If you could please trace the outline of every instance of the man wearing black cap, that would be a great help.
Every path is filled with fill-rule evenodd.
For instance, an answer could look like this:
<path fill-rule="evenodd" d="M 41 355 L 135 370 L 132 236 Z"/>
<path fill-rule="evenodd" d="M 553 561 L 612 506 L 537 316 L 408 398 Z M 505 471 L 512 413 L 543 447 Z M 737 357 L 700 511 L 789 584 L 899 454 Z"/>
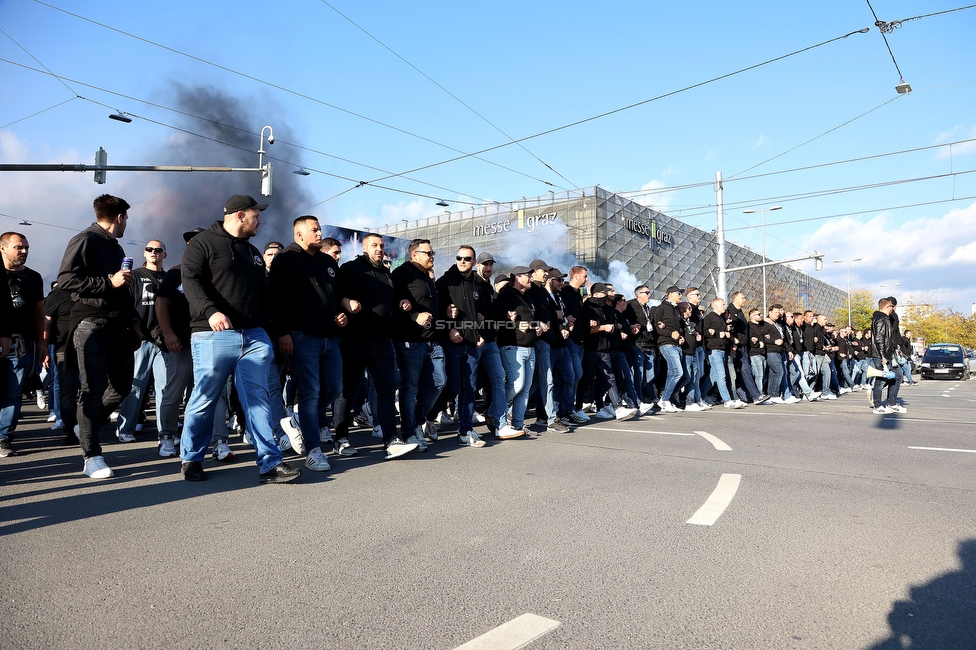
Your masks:
<path fill-rule="evenodd" d="M 515 438 L 524 435 L 524 416 L 533 381 L 535 358 L 535 343 L 542 331 L 535 317 L 532 301 L 524 295 L 530 283 L 530 269 L 525 266 L 517 266 L 512 269 L 510 284 L 502 288 L 494 305 L 494 317 L 498 324 L 498 335 L 497 339 L 506 377 L 506 413 L 499 421 L 495 436 L 501 439 Z"/>
<path fill-rule="evenodd" d="M 583 371 L 579 389 L 583 392 L 592 386 L 594 401 L 598 410 L 595 417 L 606 419 L 628 419 L 638 412 L 636 408 L 629 408 L 622 405 L 612 366 L 610 337 L 616 329 L 615 310 L 606 303 L 609 289 L 606 283 L 596 282 L 590 288 L 590 297 L 583 303 L 581 324 L 588 330 L 584 342 Z"/>
<path fill-rule="evenodd" d="M 505 411 L 506 406 L 505 393 L 505 374 L 497 341 L 497 330 L 492 316 L 494 302 L 497 297 L 497 292 L 491 278 L 494 269 L 495 261 L 491 253 L 483 252 L 478 255 L 478 263 L 474 275 L 480 296 L 485 302 L 484 320 L 481 330 L 481 335 L 484 340 L 479 352 L 479 368 L 487 379 L 485 390 L 485 414 L 489 431 L 494 434 L 498 423 Z"/>
<path fill-rule="evenodd" d="M 542 334 L 535 343 L 535 374 L 533 384 L 533 392 L 536 396 L 537 421 L 545 422 L 546 430 L 562 433 L 568 432 L 568 426 L 560 421 L 554 395 L 554 386 L 551 361 L 551 349 L 556 332 L 552 328 L 553 313 L 555 309 L 545 285 L 552 267 L 539 258 L 530 263 L 530 285 L 525 293 L 534 305 L 535 317 L 542 327 Z"/>
<path fill-rule="evenodd" d="M 552 268 L 549 272 L 545 287 L 550 301 L 552 318 L 550 322 L 550 328 L 553 333 L 553 339 L 550 349 L 550 361 L 552 369 L 553 389 L 556 411 L 560 423 L 568 428 L 564 432 L 569 432 L 569 427 L 580 423 L 575 416 L 575 376 L 572 357 L 568 349 L 569 325 L 567 318 L 567 309 L 561 293 L 566 275 L 557 268 Z"/>
<path fill-rule="evenodd" d="M 666 299 L 654 310 L 654 319 L 657 335 L 657 345 L 661 355 L 667 363 L 667 375 L 664 388 L 662 390 L 659 405 L 663 411 L 671 413 L 681 410 L 670 402 L 671 398 L 675 390 L 682 384 L 682 380 L 685 374 L 683 359 L 683 353 L 680 346 L 683 341 L 681 334 L 681 319 L 676 306 L 680 300 L 681 290 L 676 286 L 671 286 L 666 291 Z"/>
<path fill-rule="evenodd" d="M 110 478 L 115 474 L 103 459 L 97 431 L 108 421 L 108 416 L 120 403 L 131 387 L 133 372 L 133 352 L 143 338 L 129 286 L 132 282 L 132 270 L 121 270 L 125 253 L 117 240 L 125 233 L 130 205 L 121 198 L 105 194 L 95 199 L 93 205 L 97 222 L 71 239 L 64 253 L 58 276 L 59 286 L 74 296 L 69 326 L 73 352 L 66 357 L 67 372 L 79 371 L 81 384 L 79 405 L 77 409 L 80 445 L 85 459 L 84 474 L 92 478 Z"/>
<path fill-rule="evenodd" d="M 295 480 L 302 472 L 284 463 L 273 435 L 268 380 L 273 351 L 270 338 L 263 328 L 267 320 L 265 268 L 261 253 L 248 241 L 258 233 L 261 213 L 269 204 L 258 204 L 252 197 L 238 194 L 225 203 L 223 221 L 217 221 L 207 230 L 193 237 L 184 255 L 182 267 L 182 280 L 191 315 L 191 345 L 194 364 L 194 388 L 187 406 L 185 423 L 181 442 L 182 472 L 186 480 L 205 480 L 202 463 L 211 439 L 216 402 L 232 372 L 255 448 L 260 483 L 281 483 Z"/>

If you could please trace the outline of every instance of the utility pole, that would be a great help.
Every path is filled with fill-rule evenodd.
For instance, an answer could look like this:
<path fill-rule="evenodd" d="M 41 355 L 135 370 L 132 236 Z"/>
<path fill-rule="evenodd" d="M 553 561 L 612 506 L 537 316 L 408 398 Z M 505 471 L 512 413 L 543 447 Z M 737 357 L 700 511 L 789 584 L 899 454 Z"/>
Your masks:
<path fill-rule="evenodd" d="M 722 176 L 721 171 L 716 171 L 716 178 L 717 225 L 716 233 L 716 237 L 718 248 L 717 256 L 718 278 L 717 290 L 719 299 L 726 300 L 727 295 L 726 278 L 726 245 L 724 231 L 723 198 L 723 193 Z"/>

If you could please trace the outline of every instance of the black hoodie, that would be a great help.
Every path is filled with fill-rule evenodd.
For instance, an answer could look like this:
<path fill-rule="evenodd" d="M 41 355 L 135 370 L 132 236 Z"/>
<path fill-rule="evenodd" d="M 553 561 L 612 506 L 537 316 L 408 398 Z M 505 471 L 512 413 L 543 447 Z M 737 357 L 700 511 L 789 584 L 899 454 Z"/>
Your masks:
<path fill-rule="evenodd" d="M 375 266 L 366 255 L 360 255 L 340 266 L 340 281 L 346 294 L 342 297 L 359 302 L 362 308 L 357 314 L 348 314 L 349 322 L 342 333 L 344 338 L 362 341 L 391 339 L 391 331 L 393 284 L 390 273 L 385 266 Z"/>
<path fill-rule="evenodd" d="M 413 342 L 434 341 L 439 338 L 439 332 L 436 326 L 439 317 L 437 291 L 434 283 L 427 271 L 419 268 L 412 262 L 404 262 L 392 272 L 393 289 L 392 306 L 392 338 L 397 341 Z M 426 326 L 419 325 L 417 321 L 419 315 L 426 312 L 432 315 Z M 411 311 L 405 311 L 399 307 L 399 303 L 405 299 L 411 303 Z"/>
<path fill-rule="evenodd" d="M 219 311 L 229 319 L 234 329 L 241 330 L 266 326 L 266 295 L 265 268 L 261 252 L 249 242 L 249 238 L 234 237 L 224 229 L 223 220 L 218 220 L 209 229 L 196 235 L 187 246 L 181 265 L 183 288 L 190 307 L 192 332 L 211 332 L 209 318 Z"/>
<path fill-rule="evenodd" d="M 497 343 L 499 347 L 516 345 L 520 347 L 534 347 L 537 337 L 535 316 L 533 303 L 519 290 L 507 284 L 500 292 L 493 305 L 494 317 L 498 326 Z M 509 312 L 514 312 L 514 318 L 510 317 Z"/>
<path fill-rule="evenodd" d="M 271 304 L 271 325 L 274 337 L 286 335 L 296 331 L 315 337 L 330 338 L 339 337 L 342 330 L 335 322 L 335 318 L 341 309 L 340 302 L 342 295 L 338 282 L 338 264 L 332 256 L 320 251 L 310 254 L 297 243 L 292 243 L 274 258 L 268 279 Z"/>
<path fill-rule="evenodd" d="M 486 319 L 490 317 L 491 297 L 485 293 L 490 285 L 476 280 L 476 272 L 472 271 L 466 276 L 459 271 L 456 265 L 452 265 L 436 282 L 440 313 L 437 317 L 442 318 L 445 336 L 452 329 L 457 329 L 466 343 L 477 344 L 483 333 L 477 319 L 479 313 Z M 457 318 L 448 318 L 446 310 L 452 304 L 458 308 Z"/>

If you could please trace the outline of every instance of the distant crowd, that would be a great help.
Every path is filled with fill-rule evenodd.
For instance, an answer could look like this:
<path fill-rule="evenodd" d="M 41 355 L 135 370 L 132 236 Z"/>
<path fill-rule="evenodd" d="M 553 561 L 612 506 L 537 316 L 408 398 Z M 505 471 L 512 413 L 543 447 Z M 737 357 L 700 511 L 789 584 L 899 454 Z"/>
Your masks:
<path fill-rule="evenodd" d="M 906 413 L 897 396 L 901 385 L 912 385 L 910 332 L 900 332 L 894 296 L 880 300 L 869 330 L 836 329 L 822 313 L 790 312 L 777 303 L 766 310 L 747 309 L 748 297 L 736 291 L 728 304 L 718 296 L 703 310 L 701 288 L 668 286 L 655 301 L 650 287 L 641 284 L 629 299 L 607 282 L 591 282 L 586 266 L 573 266 L 565 273 L 539 258 L 496 275 L 494 253 L 462 244 L 448 270 L 435 277 L 435 253 L 428 239 L 411 240 L 404 263 L 391 271 L 382 236 L 366 233 L 357 256 L 342 263 L 342 243 L 324 235 L 316 216 L 301 216 L 293 221 L 293 243 L 269 242 L 262 252 L 253 245 L 266 206 L 243 194 L 229 198 L 215 223 L 185 233 L 181 264 L 165 269 L 168 254 L 162 240 L 150 240 L 137 264 L 118 244 L 127 226 L 129 203 L 107 193 L 94 200 L 95 223 L 69 240 L 56 280 L 47 295 L 40 275 L 27 266 L 29 240 L 16 231 L 0 234 L 4 279 L 11 291 L 0 293 L 0 458 L 15 454 L 14 436 L 27 380 L 37 374 L 45 375 L 47 388 L 37 396 L 39 406 L 51 405 L 50 419 L 84 455 L 83 474 L 96 479 L 115 476 L 103 454 L 99 432 L 112 421 L 119 442 L 136 441 L 153 382 L 159 456 L 181 459 L 181 474 L 190 482 L 207 479 L 202 461 L 234 462 L 229 437 L 236 432 L 255 448 L 260 483 L 285 483 L 300 477 L 301 469 L 283 460 L 286 452 L 301 455 L 308 471 L 329 471 L 329 457 L 356 456 L 349 430 L 364 425 L 383 443 L 388 460 L 423 451 L 443 437 L 445 424 L 457 424 L 456 445 L 485 447 L 484 434 L 501 441 L 548 432 L 570 434 L 592 420 L 632 419 L 670 413 L 836 399 L 846 393 L 868 390 L 870 407 L 875 414 Z"/>

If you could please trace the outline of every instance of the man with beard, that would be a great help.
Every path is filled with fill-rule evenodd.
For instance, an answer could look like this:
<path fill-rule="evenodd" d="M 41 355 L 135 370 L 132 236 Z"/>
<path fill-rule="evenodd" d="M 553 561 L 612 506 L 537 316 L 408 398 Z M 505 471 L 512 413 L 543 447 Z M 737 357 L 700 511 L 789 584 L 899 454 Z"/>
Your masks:
<path fill-rule="evenodd" d="M 271 340 L 265 329 L 267 303 L 264 260 L 259 250 L 250 243 L 261 223 L 260 214 L 269 204 L 258 204 L 250 195 L 233 195 L 225 204 L 222 218 L 190 241 L 182 262 L 182 280 L 191 315 L 191 345 L 194 362 L 194 387 L 189 400 L 181 442 L 182 474 L 187 481 L 203 481 L 206 477 L 201 465 L 211 441 L 216 402 L 232 372 L 255 449 L 260 483 L 284 483 L 298 479 L 302 470 L 286 465 L 274 439 L 268 379 L 273 355 Z"/>

